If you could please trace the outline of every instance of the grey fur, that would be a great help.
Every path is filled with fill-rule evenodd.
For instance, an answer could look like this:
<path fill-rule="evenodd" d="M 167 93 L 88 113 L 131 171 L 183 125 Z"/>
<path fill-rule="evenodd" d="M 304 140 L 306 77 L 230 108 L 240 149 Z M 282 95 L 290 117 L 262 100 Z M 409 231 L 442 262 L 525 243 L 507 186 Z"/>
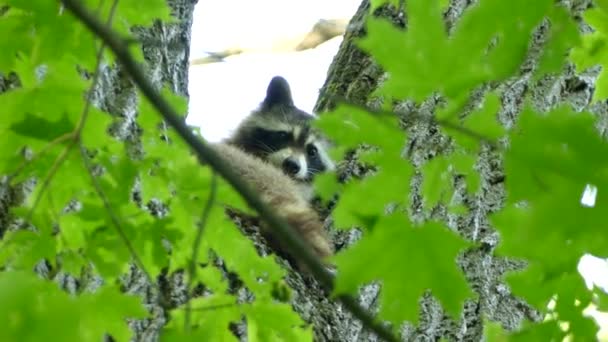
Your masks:
<path fill-rule="evenodd" d="M 268 85 L 266 96 L 258 109 L 254 111 L 239 125 L 234 134 L 224 142 L 237 147 L 246 152 L 264 160 L 280 169 L 298 183 L 303 196 L 309 199 L 313 196 L 310 184 L 315 174 L 336 168 L 327 153 L 328 141 L 311 127 L 311 122 L 316 119 L 313 115 L 301 110 L 294 105 L 288 82 L 282 76 L 275 76 Z"/>

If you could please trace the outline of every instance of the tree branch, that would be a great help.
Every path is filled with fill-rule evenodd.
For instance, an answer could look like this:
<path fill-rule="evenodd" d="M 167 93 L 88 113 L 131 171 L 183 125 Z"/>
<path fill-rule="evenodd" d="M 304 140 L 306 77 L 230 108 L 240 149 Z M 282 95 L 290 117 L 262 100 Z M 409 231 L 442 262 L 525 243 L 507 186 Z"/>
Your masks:
<path fill-rule="evenodd" d="M 146 97 L 163 117 L 195 152 L 201 162 L 205 161 L 236 190 L 237 190 L 250 206 L 259 213 L 272 229 L 275 234 L 289 249 L 296 256 L 302 261 L 321 284 L 329 289 L 333 289 L 333 276 L 314 255 L 305 243 L 299 239 L 287 222 L 280 218 L 266 205 L 262 201 L 246 182 L 238 176 L 208 144 L 193 134 L 191 130 L 164 98 L 160 94 L 149 81 L 128 50 L 128 45 L 117 34 L 94 17 L 78 0 L 61 0 L 65 7 L 84 23 L 89 29 L 101 38 L 114 53 L 126 72 Z M 346 308 L 368 328 L 375 332 L 378 336 L 388 341 L 398 341 L 397 337 L 388 329 L 375 320 L 370 314 L 357 304 L 355 299 L 349 296 L 339 296 L 338 298 Z"/>
<path fill-rule="evenodd" d="M 14 177 L 26 167 L 30 163 L 48 151 L 54 146 L 63 142 L 69 140 L 67 145 L 61 153 L 56 159 L 46 177 L 27 217 L 26 222 L 30 221 L 36 208 L 40 202 L 46 190 L 52 181 L 55 175 L 63 163 L 67 158 L 73 147 L 79 142 L 81 134 L 89 114 L 91 103 L 91 98 L 99 78 L 101 64 L 103 59 L 103 53 L 105 49 L 105 44 L 103 41 L 96 54 L 96 63 L 90 87 L 88 91 L 85 103 L 78 122 L 76 128 L 71 132 L 58 137 L 49 143 L 28 161 L 24 161 L 18 168 L 16 172 L 11 176 Z M 114 0 L 111 6 L 106 24 L 108 25 L 112 22 L 116 8 L 119 0 Z"/>
<path fill-rule="evenodd" d="M 103 57 L 106 45 L 103 41 L 96 53 L 96 61 L 93 76 L 79 120 L 74 130 L 57 138 L 52 141 L 30 160 L 31 161 L 47 152 L 54 146 L 68 140 L 67 145 L 56 159 L 46 177 L 27 217 L 26 222 L 30 221 L 46 190 L 52 181 L 58 170 L 68 157 L 74 147 L 78 146 L 86 171 L 90 175 L 94 187 L 105 207 L 112 221 L 119 236 L 133 259 L 152 286 L 155 285 L 124 231 L 117 216 L 113 211 L 105 194 L 99 183 L 95 177 L 85 149 L 81 142 L 81 135 L 90 112 L 92 96 L 99 79 Z M 118 0 L 114 0 L 111 5 L 107 20 L 105 25 L 110 25 L 113 19 L 118 4 Z M 15 175 L 28 165 L 27 163 L 20 165 Z"/>
<path fill-rule="evenodd" d="M 120 222 L 119 218 L 113 210 L 99 182 L 94 174 L 93 169 L 85 148 L 82 144 L 81 139 L 81 135 L 90 112 L 92 97 L 100 77 L 103 54 L 107 45 L 103 41 L 98 49 L 96 57 L 97 58 L 94 72 L 89 90 L 87 93 L 86 99 L 80 119 L 74 132 L 74 141 L 78 143 L 81 156 L 86 170 L 90 177 L 95 190 L 103 204 L 120 238 L 129 252 L 133 260 L 140 269 L 151 286 L 155 286 L 154 282 L 127 236 Z M 114 0 L 111 5 L 109 14 L 106 22 L 106 26 L 110 26 L 113 20 L 116 9 L 118 4 L 118 0 Z M 103 2 L 100 2 L 98 10 L 100 10 Z"/>
<path fill-rule="evenodd" d="M 155 287 L 155 283 L 148 272 L 146 270 L 133 245 L 132 245 L 123 228 L 118 217 L 112 208 L 108 199 L 94 173 L 85 147 L 80 144 L 79 147 L 82 159 L 96 192 L 100 198 L 120 238 L 129 252 L 133 260 L 140 269 L 151 286 Z"/>
<path fill-rule="evenodd" d="M 28 159 L 24 159 L 15 170 L 14 172 L 9 175 L 9 182 L 18 176 L 27 166 L 35 161 L 44 155 L 48 152 L 54 147 L 68 140 L 73 139 L 74 132 L 70 132 L 62 135 L 54 139 L 44 146 L 43 148 Z"/>

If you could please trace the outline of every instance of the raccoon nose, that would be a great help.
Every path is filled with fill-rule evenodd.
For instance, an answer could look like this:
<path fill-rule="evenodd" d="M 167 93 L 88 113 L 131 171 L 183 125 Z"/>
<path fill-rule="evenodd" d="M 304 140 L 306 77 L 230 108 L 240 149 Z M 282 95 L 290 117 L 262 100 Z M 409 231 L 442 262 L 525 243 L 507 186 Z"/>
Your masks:
<path fill-rule="evenodd" d="M 286 158 L 283 162 L 282 166 L 285 172 L 291 175 L 293 175 L 297 174 L 300 170 L 300 166 L 297 162 L 290 158 Z"/>

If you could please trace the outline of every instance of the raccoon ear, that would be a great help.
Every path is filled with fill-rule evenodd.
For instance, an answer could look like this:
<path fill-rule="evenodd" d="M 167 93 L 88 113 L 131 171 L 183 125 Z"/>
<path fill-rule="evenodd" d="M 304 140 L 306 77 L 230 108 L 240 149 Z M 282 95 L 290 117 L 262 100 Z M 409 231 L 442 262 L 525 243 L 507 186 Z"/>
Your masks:
<path fill-rule="evenodd" d="M 278 76 L 274 76 L 270 82 L 267 89 L 266 97 L 263 102 L 263 106 L 267 108 L 273 107 L 277 105 L 293 106 L 293 101 L 289 85 L 285 78 Z"/>

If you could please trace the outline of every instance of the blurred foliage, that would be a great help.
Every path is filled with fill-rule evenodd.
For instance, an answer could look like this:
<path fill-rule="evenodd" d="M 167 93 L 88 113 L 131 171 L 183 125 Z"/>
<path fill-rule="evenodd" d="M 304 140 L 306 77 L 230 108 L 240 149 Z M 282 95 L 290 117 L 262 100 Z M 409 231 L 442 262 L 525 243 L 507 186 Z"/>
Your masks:
<path fill-rule="evenodd" d="M 460 317 L 464 300 L 474 296 L 455 258 L 473 244 L 440 222 L 413 223 L 408 216 L 410 183 L 417 171 L 423 175 L 421 190 L 425 211 L 444 204 L 454 213 L 466 214 L 467 209 L 452 203 L 455 175 L 464 175 L 469 194 L 481 192 L 481 181 L 475 167 L 481 145 L 508 139 L 509 147 L 497 150 L 504 161 L 507 197 L 505 208 L 492 215 L 491 222 L 501 235 L 498 254 L 527 259 L 527 270 L 506 277 L 514 292 L 547 314 L 543 324 L 528 324 L 512 335 L 489 323 L 485 334 L 492 340 L 517 340 L 594 339 L 598 326 L 582 312 L 599 295 L 599 309 L 605 310 L 605 293 L 587 290 L 575 268 L 584 252 L 606 257 L 607 246 L 605 198 L 599 196 L 592 207 L 579 202 L 588 183 L 603 191 L 607 185 L 608 147 L 595 128 L 595 117 L 563 106 L 543 114 L 526 105 L 515 128 L 506 131 L 497 120 L 502 94 L 488 93 L 480 107 L 462 120 L 450 113 L 477 86 L 517 76 L 528 50 L 532 33 L 546 18 L 551 24 L 535 77 L 560 71 L 570 56 L 580 70 L 602 64 L 593 101 L 605 101 L 608 96 L 607 49 L 608 1 L 601 0 L 583 16 L 594 32 L 581 35 L 566 9 L 549 0 L 481 0 L 466 11 L 449 35 L 441 16 L 447 1 L 415 0 L 407 2 L 408 30 L 399 29 L 381 18 L 368 18 L 366 37 L 356 43 L 388 72 L 388 78 L 373 95 L 396 101 L 409 99 L 419 103 L 435 93 L 441 95 L 448 105 L 433 118 L 455 145 L 450 153 L 433 157 L 417 170 L 402 154 L 407 138 L 395 115 L 373 113 L 345 104 L 326 114 L 317 123 L 339 146 L 334 155 L 342 157 L 347 150 L 364 144 L 375 147 L 361 154 L 361 159 L 376 166 L 375 173 L 340 185 L 331 174 L 316 179 L 319 192 L 324 197 L 340 191 L 340 200 L 333 213 L 337 229 L 362 228 L 363 239 L 334 257 L 339 270 L 334 293 L 355 293 L 360 286 L 377 280 L 382 284 L 379 317 L 398 326 L 404 321 L 418 321 L 418 298 L 429 289 L 453 318 Z M 185 269 L 192 260 L 192 244 L 212 182 L 212 170 L 201 166 L 175 132 L 165 130 L 149 102 L 141 100 L 137 120 L 145 154 L 139 159 L 129 158 L 124 144 L 106 133 L 118 116 L 86 105 L 86 94 L 94 78 L 84 78 L 82 70 L 95 73 L 99 40 L 55 1 L 12 1 L 0 2 L 10 8 L 0 16 L 0 30 L 12 38 L 0 41 L 0 73 L 17 75 L 20 86 L 1 94 L 0 133 L 0 174 L 7 175 L 2 182 L 12 186 L 38 178 L 34 191 L 23 203 L 10 209 L 10 221 L 23 222 L 20 229 L 0 228 L 4 233 L 0 246 L 0 316 L 7 323 L 0 340 L 35 341 L 52 336 L 65 341 L 99 341 L 106 333 L 123 342 L 131 336 L 126 320 L 148 316 L 141 299 L 122 292 L 117 281 L 135 258 L 153 280 L 163 272 Z M 162 340 L 236 340 L 228 325 L 246 318 L 248 339 L 252 341 L 311 341 L 312 329 L 287 304 L 277 300 L 277 287 L 284 286 L 285 271 L 270 257 L 259 257 L 253 245 L 224 213 L 224 204 L 245 209 L 244 201 L 220 179 L 196 263 L 201 265 L 191 283 L 202 284 L 209 294 L 191 300 L 192 314 L 186 327 L 185 305 L 170 311 L 171 321 L 163 330 Z M 121 0 L 113 11 L 109 2 L 84 1 L 105 22 L 112 13 L 111 27 L 126 38 L 132 25 L 149 26 L 156 20 L 171 21 L 170 12 L 164 1 L 147 2 L 143 12 L 139 1 Z M 70 296 L 30 270 L 45 259 L 51 268 L 77 277 L 88 272 L 103 277 L 105 283 L 94 292 Z M 256 299 L 242 304 L 229 290 L 226 275 L 213 265 L 213 254 L 222 258 L 228 271 L 234 272 Z M 132 187 L 139 184 L 142 204 L 160 201 L 166 205 L 166 214 L 153 216 L 133 200 Z M 185 113 L 186 101 L 166 91 L 162 92 L 179 112 Z M 103 54 L 106 64 L 115 61 L 110 53 Z M 387 1 L 372 1 L 372 9 Z"/>

